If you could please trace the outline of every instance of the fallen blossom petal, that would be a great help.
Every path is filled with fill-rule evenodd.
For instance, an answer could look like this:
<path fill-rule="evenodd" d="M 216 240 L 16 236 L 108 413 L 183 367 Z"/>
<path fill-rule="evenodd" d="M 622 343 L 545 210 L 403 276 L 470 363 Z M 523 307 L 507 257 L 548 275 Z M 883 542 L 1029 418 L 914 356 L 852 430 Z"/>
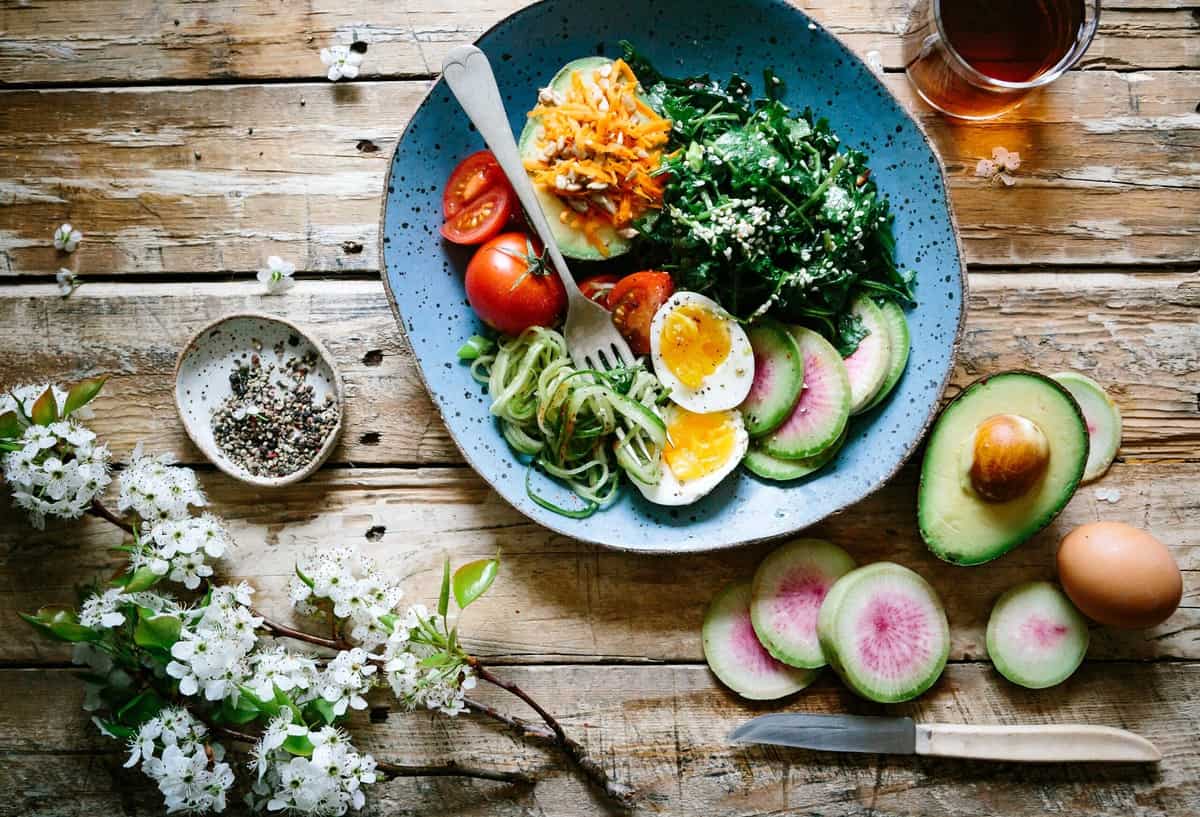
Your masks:
<path fill-rule="evenodd" d="M 980 159 L 975 170 L 975 175 L 979 177 L 985 177 L 990 178 L 994 176 L 997 170 L 997 166 L 995 162 L 987 159 Z"/>

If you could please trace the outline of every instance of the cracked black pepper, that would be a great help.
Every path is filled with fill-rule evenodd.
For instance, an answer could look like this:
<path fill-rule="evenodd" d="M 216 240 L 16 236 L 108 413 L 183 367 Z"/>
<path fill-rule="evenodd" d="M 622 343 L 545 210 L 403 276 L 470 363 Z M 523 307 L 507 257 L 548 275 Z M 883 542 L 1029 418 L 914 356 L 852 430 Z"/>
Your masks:
<path fill-rule="evenodd" d="M 313 384 L 308 382 L 308 375 L 317 363 L 317 353 L 310 349 L 298 355 L 289 351 L 285 354 L 283 343 L 273 349 L 282 364 L 269 363 L 264 366 L 257 351 L 239 363 L 228 375 L 233 393 L 211 414 L 215 443 L 229 459 L 252 474 L 264 477 L 283 477 L 302 469 L 312 462 L 339 421 L 339 407 L 331 393 L 318 402 Z M 261 352 L 261 343 L 254 346 Z"/>

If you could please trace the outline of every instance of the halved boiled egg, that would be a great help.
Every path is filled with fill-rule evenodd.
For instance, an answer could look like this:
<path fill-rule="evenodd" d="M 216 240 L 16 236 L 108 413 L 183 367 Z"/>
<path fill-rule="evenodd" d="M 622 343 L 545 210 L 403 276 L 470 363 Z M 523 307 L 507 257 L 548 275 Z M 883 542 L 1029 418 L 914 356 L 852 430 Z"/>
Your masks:
<path fill-rule="evenodd" d="M 749 437 L 739 410 L 729 410 L 699 414 L 677 406 L 667 406 L 663 412 L 667 433 L 667 441 L 663 449 L 659 483 L 647 486 L 635 479 L 631 480 L 649 501 L 662 505 L 684 505 L 693 503 L 712 491 L 740 462 L 748 450 Z"/>
<path fill-rule="evenodd" d="M 697 293 L 677 292 L 656 312 L 650 327 L 651 356 L 656 376 L 670 390 L 669 398 L 679 406 L 700 414 L 731 409 L 741 404 L 750 390 L 754 376 L 754 356 L 748 337 L 740 325 L 714 301 Z"/>

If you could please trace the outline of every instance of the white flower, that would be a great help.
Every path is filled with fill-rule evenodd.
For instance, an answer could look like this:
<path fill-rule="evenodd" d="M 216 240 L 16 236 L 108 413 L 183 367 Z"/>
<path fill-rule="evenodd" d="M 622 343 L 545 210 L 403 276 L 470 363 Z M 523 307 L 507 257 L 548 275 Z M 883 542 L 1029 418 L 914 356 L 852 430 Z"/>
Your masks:
<path fill-rule="evenodd" d="M 320 679 L 320 693 L 323 699 L 331 705 L 336 715 L 344 715 L 348 708 L 361 710 L 367 708 L 367 702 L 363 696 L 371 687 L 374 681 L 373 676 L 378 668 L 371 660 L 372 656 L 359 647 L 349 650 L 339 652 L 327 665 Z"/>
<path fill-rule="evenodd" d="M 74 229 L 70 223 L 64 223 L 54 232 L 53 239 L 54 246 L 57 250 L 69 253 L 74 252 L 83 237 L 81 232 Z"/>
<path fill-rule="evenodd" d="M 380 622 L 380 617 L 392 612 L 404 595 L 399 584 L 383 575 L 371 559 L 362 555 L 355 547 L 345 547 L 310 551 L 297 562 L 297 574 L 289 581 L 289 596 L 295 608 L 306 615 L 317 610 L 316 601 L 327 600 L 332 602 L 335 617 L 352 622 L 351 638 L 365 647 L 373 648 L 386 642 L 388 631 Z"/>
<path fill-rule="evenodd" d="M 272 255 L 268 257 L 267 268 L 259 270 L 257 274 L 258 280 L 264 284 L 268 294 L 279 294 L 291 288 L 295 282 L 292 277 L 295 271 L 295 265 L 289 262 L 283 261 L 280 257 Z"/>
<path fill-rule="evenodd" d="M 290 695 L 293 700 L 302 705 L 314 696 L 308 692 L 318 683 L 319 670 L 315 659 L 307 655 L 293 653 L 281 645 L 254 652 L 250 660 L 254 674 L 244 683 L 259 699 L 268 700 L 274 696 L 276 688 Z"/>
<path fill-rule="evenodd" d="M 296 736 L 309 735 L 309 730 L 305 725 L 293 723 L 291 710 L 285 708 L 284 712 L 274 718 L 263 732 L 259 741 L 251 750 L 252 760 L 251 767 L 257 770 L 259 782 L 261 781 L 269 766 L 275 753 L 289 737 Z"/>
<path fill-rule="evenodd" d="M 1014 186 L 1016 179 L 1010 174 L 1018 170 L 1021 164 L 1020 153 L 1012 152 L 1001 146 L 996 146 L 992 152 L 992 159 L 980 159 L 975 170 L 975 176 L 987 178 L 994 184 L 1000 183 L 1006 186 Z"/>
<path fill-rule="evenodd" d="M 189 506 L 201 507 L 207 504 L 193 469 L 171 465 L 171 455 L 165 453 L 156 457 L 144 454 L 140 442 L 134 449 L 129 467 L 122 472 L 119 478 L 118 508 L 122 511 L 132 510 L 145 522 L 151 524 L 167 520 L 178 520 L 189 516 Z"/>
<path fill-rule="evenodd" d="M 117 587 L 106 590 L 103 594 L 94 594 L 86 599 L 82 604 L 79 610 L 78 616 L 80 624 L 91 629 L 106 629 L 119 626 L 125 622 L 125 615 L 120 611 L 119 607 L 132 603 L 133 599 L 124 593 L 122 588 Z"/>
<path fill-rule="evenodd" d="M 45 516 L 50 515 L 71 519 L 80 517 L 110 482 L 107 447 L 96 444 L 95 434 L 71 419 L 44 426 L 33 425 L 26 427 L 18 442 L 22 445 L 20 449 L 6 453 L 0 463 L 5 480 L 11 485 L 14 504 L 28 511 L 32 525 L 43 528 Z M 9 402 L 15 405 L 16 401 L 10 397 Z"/>
<path fill-rule="evenodd" d="M 161 758 L 148 758 L 143 763 L 143 771 L 156 782 L 164 797 L 167 813 L 183 811 L 194 813 L 225 810 L 226 794 L 234 782 L 234 776 L 228 764 L 214 761 L 211 765 L 204 747 L 195 747 L 189 751 L 176 744 L 165 747 Z"/>
<path fill-rule="evenodd" d="M 253 615 L 243 601 L 248 601 L 250 593 L 247 585 L 212 587 L 207 606 L 186 611 L 181 614 L 184 624 L 180 638 L 171 648 L 172 659 L 166 667 L 167 674 L 179 681 L 180 692 L 188 697 L 202 692 L 207 700 L 214 701 L 227 697 L 237 700 L 239 687 L 252 673 L 248 657 L 257 644 L 257 629 L 264 620 Z"/>
<path fill-rule="evenodd" d="M 387 641 L 382 658 L 385 676 L 397 699 L 408 710 L 425 708 L 453 716 L 465 711 L 465 691 L 474 688 L 476 680 L 468 667 L 457 663 L 447 666 L 421 667 L 422 660 L 434 654 L 432 646 L 412 641 L 412 631 L 428 616 L 424 606 L 414 605 L 405 615 L 403 622 L 399 623 Z"/>
<path fill-rule="evenodd" d="M 56 280 L 60 293 L 63 298 L 69 297 L 80 284 L 78 277 L 74 272 L 66 268 L 61 268 L 56 274 Z"/>
<path fill-rule="evenodd" d="M 363 55 L 347 46 L 341 45 L 337 45 L 321 49 L 320 56 L 322 63 L 328 67 L 327 77 L 331 81 L 336 81 L 344 77 L 352 79 L 358 76 L 360 66 L 363 60 Z"/>
<path fill-rule="evenodd" d="M 253 792 L 263 797 L 266 810 L 313 815 L 342 815 L 349 810 L 361 808 L 365 801 L 361 786 L 376 782 L 376 763 L 372 756 L 359 753 L 350 743 L 344 732 L 332 727 L 310 731 L 302 726 L 298 731 L 288 725 L 287 735 L 305 735 L 314 748 L 311 757 L 293 757 L 279 748 L 267 752 L 264 742 L 255 747 L 254 767 L 262 770 Z M 273 724 L 267 731 L 282 744 L 285 726 Z"/>
<path fill-rule="evenodd" d="M 166 520 L 153 525 L 146 536 L 139 541 L 138 547 L 131 556 L 131 569 L 147 566 L 157 575 L 167 575 L 170 580 L 182 583 L 189 589 L 198 588 L 201 578 L 211 576 L 214 570 L 206 562 L 205 557 L 219 558 L 234 544 L 220 521 L 210 513 L 199 517 Z"/>

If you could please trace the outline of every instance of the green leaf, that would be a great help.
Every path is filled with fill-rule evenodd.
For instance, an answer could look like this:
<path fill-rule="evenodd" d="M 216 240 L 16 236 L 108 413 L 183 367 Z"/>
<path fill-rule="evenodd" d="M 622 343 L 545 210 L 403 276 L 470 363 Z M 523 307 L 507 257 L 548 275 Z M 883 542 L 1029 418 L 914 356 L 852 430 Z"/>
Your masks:
<path fill-rule="evenodd" d="M 483 595 L 492 585 L 498 572 L 499 564 L 498 560 L 493 558 L 474 561 L 464 565 L 455 572 L 453 578 L 453 589 L 455 600 L 460 608 L 464 609 Z"/>
<path fill-rule="evenodd" d="M 218 718 L 224 722 L 241 725 L 254 721 L 259 717 L 260 711 L 256 704 L 248 699 L 245 695 L 239 695 L 237 705 L 233 704 L 231 698 L 224 698 L 217 714 Z"/>
<path fill-rule="evenodd" d="M 149 589 L 162 580 L 163 576 L 156 574 L 149 567 L 145 566 L 138 569 L 131 574 L 118 579 L 116 583 L 121 584 L 125 589 L 125 591 L 131 593 L 144 591 Z"/>
<path fill-rule="evenodd" d="M 50 385 L 35 402 L 31 411 L 31 421 L 37 425 L 47 426 L 55 422 L 59 417 L 57 403 Z"/>
<path fill-rule="evenodd" d="M 445 618 L 448 612 L 451 586 L 451 570 L 449 557 L 446 557 L 444 564 L 443 579 L 439 597 L 438 608 L 438 612 L 441 617 Z"/>
<path fill-rule="evenodd" d="M 298 562 L 295 566 L 295 572 L 298 578 L 311 589 L 315 589 L 315 583 L 310 577 L 306 576 L 300 568 Z"/>
<path fill-rule="evenodd" d="M 473 335 L 464 345 L 460 347 L 457 353 L 458 358 L 462 361 L 469 361 L 474 360 L 489 352 L 495 347 L 495 343 L 491 340 L 485 337 L 478 335 Z"/>
<path fill-rule="evenodd" d="M 67 416 L 88 403 L 98 395 L 109 376 L 104 375 L 86 379 L 73 386 L 67 396 L 63 410 L 63 415 Z"/>
<path fill-rule="evenodd" d="M 295 756 L 311 757 L 314 747 L 307 735 L 289 735 L 282 744 L 282 748 L 289 753 Z"/>
<path fill-rule="evenodd" d="M 19 417 L 16 411 L 10 411 L 0 414 L 0 439 L 9 439 L 17 437 L 22 433 L 22 425 Z"/>
<path fill-rule="evenodd" d="M 395 614 L 389 613 L 379 616 L 378 620 L 388 632 L 394 632 L 399 620 Z"/>
<path fill-rule="evenodd" d="M 93 630 L 80 624 L 74 610 L 61 607 L 43 607 L 34 615 L 19 613 L 20 617 L 45 636 L 52 639 L 69 643 L 98 641 L 103 637 L 102 633 Z"/>
<path fill-rule="evenodd" d="M 308 704 L 321 718 L 327 725 L 332 725 L 335 721 L 337 717 L 332 705 L 323 698 L 319 697 Z"/>
<path fill-rule="evenodd" d="M 137 730 L 111 721 L 98 718 L 93 718 L 94 721 L 98 728 L 109 736 L 119 740 L 128 740 L 136 734 Z"/>
<path fill-rule="evenodd" d="M 301 708 L 292 700 L 288 694 L 276 685 L 274 685 L 274 702 L 278 705 L 280 713 L 285 708 L 289 709 L 292 714 L 292 718 L 294 723 L 304 724 L 304 720 L 301 714 Z"/>
<path fill-rule="evenodd" d="M 137 726 L 154 717 L 167 704 L 154 690 L 145 690 L 135 696 L 116 713 L 117 719 L 128 726 Z"/>
<path fill-rule="evenodd" d="M 178 617 L 166 614 L 155 614 L 152 610 L 142 607 L 138 607 L 138 620 L 134 630 L 134 643 L 141 647 L 168 650 L 178 641 L 182 627 L 182 622 Z"/>
<path fill-rule="evenodd" d="M 245 701 L 252 705 L 260 712 L 272 718 L 278 715 L 282 708 L 274 699 L 270 700 L 264 700 L 259 698 L 249 687 L 239 684 L 237 689 L 241 692 L 239 706 L 241 706 L 241 701 Z"/>
<path fill-rule="evenodd" d="M 11 452 L 21 450 L 24 446 L 19 442 L 0 439 L 0 451 Z"/>

